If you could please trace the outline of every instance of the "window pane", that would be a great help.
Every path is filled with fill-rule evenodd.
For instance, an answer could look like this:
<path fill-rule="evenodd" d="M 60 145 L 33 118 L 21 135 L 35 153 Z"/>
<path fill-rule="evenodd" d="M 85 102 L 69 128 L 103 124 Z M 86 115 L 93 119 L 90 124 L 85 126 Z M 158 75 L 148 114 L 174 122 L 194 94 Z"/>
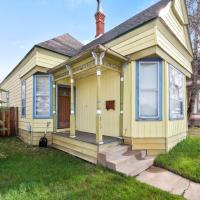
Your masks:
<path fill-rule="evenodd" d="M 158 111 L 159 105 L 158 99 L 159 91 L 159 84 L 158 82 L 159 78 L 158 73 L 159 67 L 159 63 L 155 62 L 140 62 L 139 77 L 139 115 L 141 118 L 145 118 L 145 117 L 149 118 L 153 117 L 151 118 L 159 117 L 159 109 Z"/>
<path fill-rule="evenodd" d="M 40 75 L 36 76 L 36 98 L 35 112 L 37 116 L 49 116 L 50 114 L 50 89 L 49 76 L 45 75 L 43 76 Z"/>
<path fill-rule="evenodd" d="M 26 115 L 26 81 L 25 80 L 21 82 L 22 86 L 21 84 L 21 108 L 22 106 L 21 111 L 21 115 L 24 116 Z"/>
<path fill-rule="evenodd" d="M 169 69 L 170 71 L 170 118 L 174 119 L 183 117 L 184 98 L 184 79 L 183 74 L 173 67 L 171 65 Z"/>
<path fill-rule="evenodd" d="M 36 79 L 36 95 L 38 96 L 42 96 L 46 95 L 44 96 L 49 96 L 49 88 L 50 90 L 49 77 L 47 76 L 38 76 Z"/>
<path fill-rule="evenodd" d="M 158 64 L 156 63 L 148 63 L 144 62 L 143 64 L 143 61 L 140 65 L 140 88 L 143 89 L 157 89 L 158 83 Z"/>
<path fill-rule="evenodd" d="M 155 91 L 141 91 L 140 96 L 140 115 L 143 116 L 158 116 L 158 110 L 157 106 L 158 104 L 157 99 L 158 93 Z"/>

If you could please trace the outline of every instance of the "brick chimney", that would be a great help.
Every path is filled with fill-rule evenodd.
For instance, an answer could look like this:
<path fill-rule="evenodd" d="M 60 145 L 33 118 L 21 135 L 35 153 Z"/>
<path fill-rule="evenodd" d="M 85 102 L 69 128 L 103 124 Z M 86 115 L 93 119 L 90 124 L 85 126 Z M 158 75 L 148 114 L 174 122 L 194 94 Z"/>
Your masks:
<path fill-rule="evenodd" d="M 95 15 L 96 23 L 96 36 L 95 36 L 96 38 L 104 34 L 104 32 L 105 28 L 104 30 L 105 22 L 105 15 L 102 8 L 101 0 L 97 0 L 98 5 L 97 7 L 97 11 Z"/>

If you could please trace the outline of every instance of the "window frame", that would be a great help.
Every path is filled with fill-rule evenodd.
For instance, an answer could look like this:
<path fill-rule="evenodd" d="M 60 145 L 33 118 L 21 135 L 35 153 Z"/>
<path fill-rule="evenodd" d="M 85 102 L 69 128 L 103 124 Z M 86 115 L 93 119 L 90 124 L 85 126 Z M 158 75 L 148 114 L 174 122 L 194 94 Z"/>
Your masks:
<path fill-rule="evenodd" d="M 136 121 L 161 121 L 162 119 L 162 91 L 163 79 L 162 64 L 163 60 L 160 58 L 151 58 L 149 59 L 143 59 L 136 61 Z M 157 103 L 157 107 L 158 115 L 156 116 L 148 116 L 140 115 L 140 71 L 141 63 L 153 63 L 157 64 L 158 68 L 157 67 L 158 84 L 157 93 L 158 91 Z"/>
<path fill-rule="evenodd" d="M 49 74 L 37 74 L 33 75 L 33 119 L 52 119 L 53 114 L 52 101 L 52 87 L 53 89 L 52 76 Z M 50 108 L 49 106 L 49 114 L 47 115 L 40 115 L 36 114 L 36 87 L 37 89 L 36 85 L 36 81 L 37 77 L 45 77 L 43 76 L 47 76 L 49 80 L 50 87 L 49 88 L 49 102 L 50 100 L 49 104 Z"/>
<path fill-rule="evenodd" d="M 26 118 L 26 80 L 21 80 L 21 118 Z M 25 113 L 22 112 L 23 107 L 23 103 L 22 100 L 23 102 L 22 95 L 23 83 L 25 87 L 25 92 L 24 90 L 25 96 L 25 100 L 24 98 L 25 104 L 24 102 L 25 106 Z"/>
<path fill-rule="evenodd" d="M 168 77 L 169 89 L 168 87 L 169 91 L 169 120 L 171 121 L 180 120 L 184 120 L 185 116 L 184 117 L 185 107 L 185 85 L 184 74 L 179 70 L 171 64 L 168 64 L 169 69 L 168 67 L 169 79 Z M 182 114 L 179 115 L 181 116 L 172 117 L 171 114 L 171 108 L 170 104 L 171 94 L 170 86 L 171 88 L 170 81 L 170 71 L 171 67 L 174 71 L 175 70 L 182 75 L 183 79 L 183 86 L 182 84 L 183 92 L 182 107 Z"/>

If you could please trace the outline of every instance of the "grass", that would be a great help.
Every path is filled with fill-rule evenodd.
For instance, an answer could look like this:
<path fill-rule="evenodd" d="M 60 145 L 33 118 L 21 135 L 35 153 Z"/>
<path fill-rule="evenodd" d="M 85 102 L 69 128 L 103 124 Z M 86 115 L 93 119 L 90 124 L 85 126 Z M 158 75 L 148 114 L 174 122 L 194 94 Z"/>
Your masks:
<path fill-rule="evenodd" d="M 200 182 L 200 137 L 198 136 L 191 136 L 187 138 L 187 139 L 180 143 L 172 149 L 169 153 L 158 156 L 155 162 L 156 165 L 167 169 L 176 173 L 191 180 L 196 182 Z"/>
<path fill-rule="evenodd" d="M 71 200 L 104 200 L 108 199 L 121 200 L 125 199 L 144 200 L 179 200 L 183 199 L 182 197 L 174 196 L 168 193 L 159 190 L 141 183 L 130 177 L 126 177 L 101 167 L 90 164 L 79 159 L 64 153 L 53 149 L 40 149 L 36 147 L 35 148 L 25 145 L 15 138 L 0 138 L 0 199 L 3 200 Z"/>

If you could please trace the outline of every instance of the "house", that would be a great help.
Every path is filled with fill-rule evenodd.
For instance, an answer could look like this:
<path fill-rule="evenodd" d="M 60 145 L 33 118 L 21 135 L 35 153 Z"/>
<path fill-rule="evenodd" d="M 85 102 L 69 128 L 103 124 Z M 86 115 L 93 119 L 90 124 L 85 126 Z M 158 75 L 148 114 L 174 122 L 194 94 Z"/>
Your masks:
<path fill-rule="evenodd" d="M 98 1 L 98 7 L 95 15 L 96 23 L 96 38 L 88 44 L 84 45 L 70 35 L 66 34 L 36 45 L 30 50 L 24 58 L 3 81 L 0 85 L 2 89 L 9 91 L 9 104 L 20 108 L 19 125 L 19 137 L 26 143 L 38 145 L 39 140 L 45 133 L 49 143 L 55 147 L 97 164 L 98 153 L 111 146 L 120 143 L 127 144 L 134 150 L 144 150 L 149 155 L 155 155 L 168 151 L 179 142 L 187 137 L 187 112 L 186 77 L 190 77 L 192 72 L 191 63 L 193 57 L 188 28 L 188 20 L 185 0 L 162 0 L 119 25 L 108 32 L 104 32 L 105 14 L 102 8 L 101 1 Z"/>

